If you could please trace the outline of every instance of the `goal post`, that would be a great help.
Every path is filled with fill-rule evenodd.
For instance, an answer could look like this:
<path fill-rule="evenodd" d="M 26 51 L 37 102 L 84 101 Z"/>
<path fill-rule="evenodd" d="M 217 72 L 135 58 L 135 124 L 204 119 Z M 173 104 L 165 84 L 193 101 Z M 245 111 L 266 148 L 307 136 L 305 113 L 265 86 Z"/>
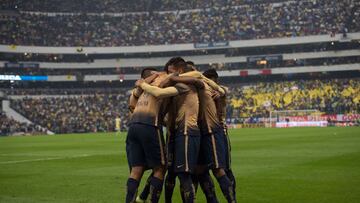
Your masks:
<path fill-rule="evenodd" d="M 312 126 L 323 126 L 327 125 L 327 121 L 323 121 L 321 117 L 323 113 L 316 109 L 307 109 L 303 110 L 290 110 L 274 111 L 270 111 L 269 116 L 268 123 L 267 127 L 291 127 Z"/>

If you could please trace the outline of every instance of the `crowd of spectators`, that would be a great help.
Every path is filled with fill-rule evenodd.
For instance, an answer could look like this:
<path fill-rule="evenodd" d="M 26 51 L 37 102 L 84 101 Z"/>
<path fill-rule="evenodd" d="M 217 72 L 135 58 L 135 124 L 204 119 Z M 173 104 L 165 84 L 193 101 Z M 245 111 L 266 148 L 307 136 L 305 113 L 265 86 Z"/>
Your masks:
<path fill-rule="evenodd" d="M 2 0 L 2 4 L 0 5 L 0 9 L 25 11 L 48 12 L 77 12 L 88 13 L 109 12 L 113 13 L 126 12 L 160 11 L 177 10 L 183 10 L 205 8 L 213 7 L 236 6 L 244 4 L 249 4 L 267 2 L 276 2 L 287 1 L 285 0 L 184 0 L 180 1 L 176 0 L 75 0 L 77 1 L 69 0 L 44 0 L 40 1 L 36 0 Z"/>
<path fill-rule="evenodd" d="M 229 123 L 237 123 L 255 121 L 261 118 L 269 118 L 269 112 L 277 110 L 296 110 L 313 109 L 328 114 L 360 114 L 360 81 L 357 77 L 353 79 L 337 79 L 305 80 L 274 82 L 265 82 L 243 85 L 237 84 L 229 85 L 230 93 L 228 97 L 227 119 Z M 108 132 L 116 130 L 115 118 L 120 118 L 122 129 L 126 129 L 128 120 L 128 109 L 127 104 L 129 93 L 127 89 L 117 89 L 115 93 L 97 93 L 91 90 L 80 92 L 71 92 L 78 95 L 73 95 L 53 96 L 49 95 L 43 96 L 28 96 L 21 99 L 11 99 L 11 107 L 36 124 L 48 129 L 56 133 L 99 132 Z"/>
<path fill-rule="evenodd" d="M 30 14 L 26 12 L 22 12 L 17 15 L 3 15 L 0 19 L 0 44 L 52 46 L 130 46 L 137 45 L 209 42 L 217 42 L 235 40 L 270 38 L 339 33 L 348 32 L 355 32 L 360 30 L 360 14 L 358 10 L 360 2 L 353 0 L 340 1 L 320 0 L 307 0 L 305 1 L 292 1 L 281 3 L 248 4 L 240 6 L 215 7 L 195 11 L 181 12 L 150 12 L 134 14 L 126 14 L 118 16 L 99 14 L 95 15 L 83 14 L 59 15 L 51 14 Z"/>
<path fill-rule="evenodd" d="M 288 110 L 297 110 L 314 109 L 327 114 L 356 114 L 360 113 L 360 82 L 359 78 L 354 79 L 340 79 L 318 80 L 311 80 L 289 81 L 278 82 L 258 83 L 254 85 L 250 85 L 239 87 L 231 87 L 230 106 L 228 110 L 228 118 L 238 120 L 241 118 L 268 118 L 271 111 Z"/>
<path fill-rule="evenodd" d="M 45 134 L 44 130 L 39 126 L 34 124 L 22 123 L 17 121 L 12 118 L 10 118 L 4 113 L 0 110 L 0 136 L 13 135 L 30 135 L 37 134 L 35 135 L 41 134 Z"/>
<path fill-rule="evenodd" d="M 123 94 L 102 94 L 62 97 L 28 97 L 11 101 L 11 107 L 26 117 L 33 122 L 46 128 L 55 133 L 70 133 L 93 132 L 110 132 L 116 130 L 115 119 L 120 117 L 123 128 L 127 122 L 128 109 L 127 106 L 127 95 L 124 91 Z"/>

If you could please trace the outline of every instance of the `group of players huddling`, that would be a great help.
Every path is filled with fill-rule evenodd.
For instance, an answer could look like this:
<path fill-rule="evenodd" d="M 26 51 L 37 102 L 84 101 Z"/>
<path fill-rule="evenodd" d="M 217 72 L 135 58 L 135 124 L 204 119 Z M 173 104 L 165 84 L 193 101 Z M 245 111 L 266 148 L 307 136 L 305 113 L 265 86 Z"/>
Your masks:
<path fill-rule="evenodd" d="M 235 186 L 235 179 L 230 168 L 230 146 L 225 119 L 227 88 L 217 84 L 218 75 L 214 69 L 209 69 L 202 74 L 196 70 L 193 62 L 187 61 L 180 57 L 174 57 L 167 62 L 163 72 L 158 72 L 154 69 L 148 68 L 144 69 L 141 74 L 142 78 L 137 81 L 129 99 L 130 123 L 126 143 L 127 158 L 130 166 L 130 173 L 127 183 L 126 203 L 139 202 L 158 202 L 160 197 L 165 179 L 165 203 L 171 202 L 177 176 L 180 182 L 180 191 L 183 202 L 195 202 L 196 192 L 199 184 L 209 203 L 218 202 L 214 187 L 214 183 L 209 173 L 211 169 L 219 184 L 222 192 L 229 203 L 236 203 Z M 137 196 L 138 187 L 143 174 L 146 169 L 153 169 L 141 194 Z M 163 125 L 167 128 L 166 139 L 165 143 L 162 132 Z"/>

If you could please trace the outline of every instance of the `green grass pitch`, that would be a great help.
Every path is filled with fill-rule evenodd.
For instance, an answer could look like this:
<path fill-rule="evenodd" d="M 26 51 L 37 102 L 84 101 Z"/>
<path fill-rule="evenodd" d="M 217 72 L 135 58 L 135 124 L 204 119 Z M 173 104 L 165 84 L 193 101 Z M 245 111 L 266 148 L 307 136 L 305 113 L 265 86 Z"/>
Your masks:
<path fill-rule="evenodd" d="M 237 179 L 237 196 L 238 202 L 245 203 L 270 202 L 277 203 L 352 203 L 360 202 L 360 127 L 351 128 L 303 128 L 281 129 L 240 129 L 231 131 L 233 170 Z M 17 202 L 36 203 L 48 202 L 65 203 L 83 203 L 88 202 L 101 203 L 124 202 L 125 192 L 125 185 L 128 173 L 128 169 L 125 152 L 125 134 L 105 133 L 107 134 L 82 134 L 24 137 L 0 137 L 0 202 L 11 203 Z M 179 188 L 175 188 L 174 203 L 180 202 Z M 217 195 L 221 203 L 226 202 L 217 186 Z M 205 202 L 203 194 L 198 191 L 197 202 Z M 164 202 L 163 197 L 160 202 Z"/>

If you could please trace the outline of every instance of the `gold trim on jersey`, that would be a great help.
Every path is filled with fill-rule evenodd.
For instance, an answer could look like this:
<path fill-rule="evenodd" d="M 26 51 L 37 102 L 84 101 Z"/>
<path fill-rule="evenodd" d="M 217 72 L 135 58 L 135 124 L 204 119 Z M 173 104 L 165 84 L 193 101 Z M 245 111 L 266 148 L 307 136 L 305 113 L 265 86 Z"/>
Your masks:
<path fill-rule="evenodd" d="M 188 160 L 188 135 L 185 135 L 185 171 L 189 171 Z"/>
<path fill-rule="evenodd" d="M 213 150 L 213 154 L 215 162 L 215 168 L 218 168 L 219 166 L 217 154 L 217 152 L 215 140 L 214 134 L 211 134 L 211 138 Z"/>

